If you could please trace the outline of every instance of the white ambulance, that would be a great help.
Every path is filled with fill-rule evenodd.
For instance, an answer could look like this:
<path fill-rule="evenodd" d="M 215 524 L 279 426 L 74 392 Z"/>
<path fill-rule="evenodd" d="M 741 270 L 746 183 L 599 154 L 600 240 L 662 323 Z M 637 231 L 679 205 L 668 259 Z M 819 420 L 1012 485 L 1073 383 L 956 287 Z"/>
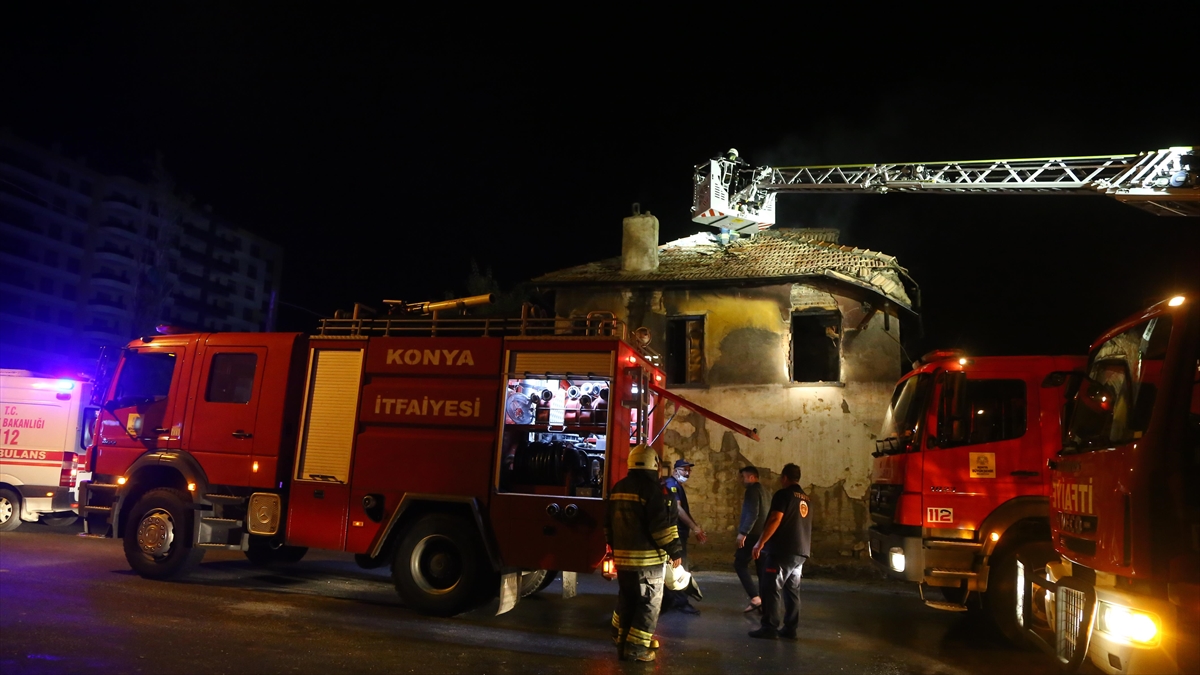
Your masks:
<path fill-rule="evenodd" d="M 23 370 L 0 370 L 0 497 L 0 532 L 16 529 L 22 522 L 40 521 L 50 526 L 67 526 L 77 521 L 79 468 L 90 440 L 97 408 L 90 406 L 91 383 L 77 379 L 42 377 Z"/>

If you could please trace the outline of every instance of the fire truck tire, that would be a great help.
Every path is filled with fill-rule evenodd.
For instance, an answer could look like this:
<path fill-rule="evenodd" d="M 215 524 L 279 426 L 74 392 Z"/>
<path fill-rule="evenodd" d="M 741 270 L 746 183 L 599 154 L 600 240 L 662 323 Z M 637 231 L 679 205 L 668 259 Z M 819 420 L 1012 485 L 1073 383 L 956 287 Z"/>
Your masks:
<path fill-rule="evenodd" d="M 473 523 L 463 518 L 444 514 L 432 514 L 420 518 L 401 538 L 392 562 L 392 575 L 397 592 L 408 607 L 423 613 L 441 616 L 452 616 L 473 608 L 489 599 L 497 586 L 495 575 Z"/>
<path fill-rule="evenodd" d="M 293 564 L 299 562 L 306 554 L 309 548 L 295 546 L 281 545 L 273 547 L 271 541 L 251 536 L 247 549 L 244 553 L 246 557 L 253 565 L 263 567 Z"/>
<path fill-rule="evenodd" d="M 199 562 L 204 554 L 204 549 L 193 546 L 191 501 L 186 492 L 172 488 L 156 488 L 148 492 L 137 501 L 130 513 L 124 532 L 124 550 L 126 558 L 132 569 L 145 578 L 156 579 L 166 579 L 180 575 Z"/>
<path fill-rule="evenodd" d="M 521 598 L 529 597 L 543 590 L 547 587 L 558 577 L 558 570 L 527 570 L 521 576 L 519 590 Z"/>
<path fill-rule="evenodd" d="M 984 607 L 990 620 L 1003 637 L 1015 646 L 1024 648 L 1029 645 L 1016 621 L 1016 563 L 1018 556 L 1030 568 L 1036 568 L 1058 558 L 1050 541 L 1034 540 L 1022 542 L 1002 552 L 993 562 L 989 571 L 988 588 L 984 598 Z"/>
<path fill-rule="evenodd" d="M 0 488 L 0 531 L 11 531 L 16 529 L 21 525 L 20 514 L 21 503 L 19 496 L 14 492 L 6 488 Z"/>
<path fill-rule="evenodd" d="M 75 524 L 79 518 L 76 514 L 69 514 L 67 515 L 42 515 L 39 519 L 41 523 L 50 527 L 59 528 L 66 527 Z"/>

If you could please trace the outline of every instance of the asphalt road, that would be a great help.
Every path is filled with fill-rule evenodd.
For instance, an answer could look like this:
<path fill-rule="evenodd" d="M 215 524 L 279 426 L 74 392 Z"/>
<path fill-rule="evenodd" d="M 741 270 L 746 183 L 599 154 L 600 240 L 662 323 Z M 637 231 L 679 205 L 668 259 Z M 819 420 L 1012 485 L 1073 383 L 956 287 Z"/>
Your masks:
<path fill-rule="evenodd" d="M 360 570 L 348 555 L 315 552 L 283 571 L 254 568 L 238 552 L 209 552 L 201 566 L 182 582 L 146 581 L 129 570 L 118 541 L 82 538 L 78 526 L 60 529 L 26 523 L 16 532 L 0 533 L 0 673 L 582 673 L 587 675 L 632 672 L 711 673 L 866 673 L 884 675 L 907 673 L 1057 673 L 1055 666 L 1039 653 L 1014 650 L 997 641 L 970 616 L 926 609 L 910 585 L 813 578 L 805 581 L 799 641 L 756 641 L 746 636 L 757 620 L 741 613 L 746 600 L 733 573 L 698 572 L 705 597 L 699 616 L 665 613 L 657 630 L 663 646 L 656 664 L 618 662 L 608 628 L 617 585 L 594 575 L 579 579 L 580 596 L 565 601 L 558 582 L 499 618 L 486 608 L 450 620 L 421 616 L 401 605 L 385 570 Z"/>

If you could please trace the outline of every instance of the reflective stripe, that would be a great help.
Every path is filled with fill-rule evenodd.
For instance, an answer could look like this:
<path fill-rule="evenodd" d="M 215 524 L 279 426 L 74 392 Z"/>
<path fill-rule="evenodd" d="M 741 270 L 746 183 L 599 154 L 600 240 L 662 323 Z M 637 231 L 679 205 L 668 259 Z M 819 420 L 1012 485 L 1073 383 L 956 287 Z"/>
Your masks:
<path fill-rule="evenodd" d="M 620 501 L 627 501 L 636 502 L 644 504 L 645 500 L 641 497 L 635 494 L 627 493 L 614 493 L 609 496 L 609 500 Z"/>
<path fill-rule="evenodd" d="M 653 635 L 648 632 L 640 630 L 631 626 L 626 639 L 627 642 L 642 646 L 648 648 Z"/>
<path fill-rule="evenodd" d="M 665 553 L 659 552 L 651 553 L 635 552 L 631 552 L 627 555 L 623 555 L 622 552 L 614 552 L 614 563 L 618 568 L 635 567 L 650 567 L 663 564 L 667 561 L 667 557 Z"/>
<path fill-rule="evenodd" d="M 619 628 L 619 617 L 618 612 L 614 611 L 612 616 L 611 625 L 615 628 Z"/>
<path fill-rule="evenodd" d="M 661 547 L 673 540 L 679 538 L 677 526 L 673 525 L 652 534 L 652 537 Z"/>

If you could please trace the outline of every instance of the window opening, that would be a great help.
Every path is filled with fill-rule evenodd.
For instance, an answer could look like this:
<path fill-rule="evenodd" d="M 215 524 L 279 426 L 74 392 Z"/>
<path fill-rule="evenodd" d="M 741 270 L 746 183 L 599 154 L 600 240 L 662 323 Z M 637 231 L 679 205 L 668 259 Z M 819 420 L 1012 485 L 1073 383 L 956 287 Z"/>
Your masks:
<path fill-rule="evenodd" d="M 667 319 L 666 340 L 667 353 L 666 358 L 667 381 L 669 385 L 694 384 L 704 383 L 704 316 L 698 317 L 677 317 Z"/>
<path fill-rule="evenodd" d="M 840 357 L 841 314 L 835 311 L 805 311 L 792 315 L 791 333 L 792 347 L 791 352 L 792 382 L 841 382 Z"/>

